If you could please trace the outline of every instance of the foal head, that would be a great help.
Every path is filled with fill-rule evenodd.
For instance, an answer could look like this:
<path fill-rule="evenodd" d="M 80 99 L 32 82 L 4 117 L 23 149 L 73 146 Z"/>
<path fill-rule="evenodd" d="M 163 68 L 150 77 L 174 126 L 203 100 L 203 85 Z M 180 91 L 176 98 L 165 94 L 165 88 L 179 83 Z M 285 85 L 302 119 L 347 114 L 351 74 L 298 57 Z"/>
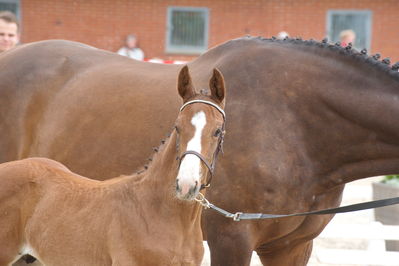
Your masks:
<path fill-rule="evenodd" d="M 215 162 L 223 141 L 225 116 L 223 110 L 225 94 L 225 88 L 222 74 L 215 68 L 209 84 L 211 95 L 207 96 L 196 94 L 189 73 L 187 65 L 180 71 L 178 82 L 178 91 L 183 100 L 183 105 L 180 110 L 180 113 L 176 121 L 177 143 L 177 151 L 180 165 L 176 181 L 176 191 L 178 199 L 191 200 L 195 198 L 201 189 L 208 186 L 213 173 Z"/>

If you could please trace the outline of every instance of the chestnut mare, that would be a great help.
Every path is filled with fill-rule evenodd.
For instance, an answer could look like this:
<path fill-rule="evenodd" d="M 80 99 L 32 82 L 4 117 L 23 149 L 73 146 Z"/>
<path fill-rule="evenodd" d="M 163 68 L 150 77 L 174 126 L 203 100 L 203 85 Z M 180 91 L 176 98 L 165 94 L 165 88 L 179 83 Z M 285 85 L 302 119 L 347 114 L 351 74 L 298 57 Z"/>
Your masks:
<path fill-rule="evenodd" d="M 223 78 L 216 68 L 210 82 L 211 97 L 196 94 L 186 67 L 184 67 L 179 76 L 178 90 L 184 102 L 175 124 L 175 129 L 166 143 L 160 147 L 158 152 L 148 170 L 136 175 L 122 176 L 103 181 L 92 180 L 74 173 L 58 162 L 43 158 L 32 158 L 0 164 L 0 265 L 8 265 L 24 254 L 33 255 L 45 265 L 91 265 L 95 266 L 108 265 L 200 265 L 203 254 L 202 234 L 200 220 L 202 207 L 193 200 L 198 195 L 201 185 L 205 186 L 208 181 L 208 168 L 204 167 L 204 162 L 213 164 L 223 139 L 224 118 L 223 103 L 225 92 Z"/>
<path fill-rule="evenodd" d="M 246 37 L 227 42 L 208 51 L 188 64 L 192 73 L 193 82 L 200 91 L 207 87 L 212 68 L 219 68 L 229 89 L 226 108 L 229 118 L 224 154 L 219 160 L 215 178 L 206 196 L 212 203 L 231 212 L 256 212 L 282 214 L 316 210 L 340 205 L 344 183 L 370 176 L 399 173 L 399 103 L 399 76 L 396 64 L 390 68 L 387 60 L 378 61 L 378 55 L 372 56 L 325 42 L 305 41 L 294 39 L 280 40 Z M 182 66 L 153 64 L 133 60 L 76 43 L 63 41 L 47 41 L 26 45 L 0 55 L 0 162 L 35 156 L 44 156 L 62 162 L 73 171 L 88 177 L 105 179 L 120 174 L 128 174 L 135 170 L 140 170 L 161 137 L 165 135 L 173 124 L 180 101 L 175 89 L 177 73 Z M 210 246 L 212 265 L 248 265 L 254 249 L 265 265 L 306 265 L 312 248 L 312 241 L 331 219 L 332 215 L 235 222 L 207 209 L 203 214 L 202 225 L 204 236 Z"/>

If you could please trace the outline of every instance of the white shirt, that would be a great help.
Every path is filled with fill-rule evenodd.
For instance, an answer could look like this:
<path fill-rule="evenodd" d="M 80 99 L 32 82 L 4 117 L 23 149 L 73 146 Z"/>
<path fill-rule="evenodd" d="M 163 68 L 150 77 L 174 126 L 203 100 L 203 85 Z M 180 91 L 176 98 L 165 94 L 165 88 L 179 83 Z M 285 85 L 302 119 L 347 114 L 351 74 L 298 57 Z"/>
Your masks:
<path fill-rule="evenodd" d="M 143 51 L 139 48 L 136 48 L 130 49 L 126 47 L 122 47 L 116 52 L 120 55 L 125 56 L 138 60 L 142 60 L 144 59 L 144 55 Z"/>

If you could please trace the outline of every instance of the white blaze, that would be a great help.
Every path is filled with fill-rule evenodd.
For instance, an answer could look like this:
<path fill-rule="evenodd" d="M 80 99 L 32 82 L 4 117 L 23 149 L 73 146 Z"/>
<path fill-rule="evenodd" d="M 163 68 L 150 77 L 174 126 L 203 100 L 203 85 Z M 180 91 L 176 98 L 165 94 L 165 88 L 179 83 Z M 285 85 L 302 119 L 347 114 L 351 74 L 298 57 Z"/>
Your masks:
<path fill-rule="evenodd" d="M 200 186 L 201 167 L 201 163 L 200 159 L 196 156 L 191 154 L 187 154 L 183 159 L 181 163 L 179 172 L 177 178 L 179 181 L 179 185 L 182 190 L 182 194 L 184 195 L 188 192 L 190 188 L 195 186 L 196 182 Z M 202 132 L 206 124 L 206 114 L 202 111 L 195 114 L 192 119 L 191 123 L 195 128 L 195 132 L 193 137 L 187 144 L 187 150 L 195 151 L 201 154 L 201 144 Z"/>

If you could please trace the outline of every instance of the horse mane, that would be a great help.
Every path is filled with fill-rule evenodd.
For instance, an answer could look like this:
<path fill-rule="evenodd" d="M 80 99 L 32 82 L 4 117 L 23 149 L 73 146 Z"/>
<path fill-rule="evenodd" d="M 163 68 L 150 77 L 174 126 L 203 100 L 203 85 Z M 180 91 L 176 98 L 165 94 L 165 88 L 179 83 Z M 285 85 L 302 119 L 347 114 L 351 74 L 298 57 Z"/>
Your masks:
<path fill-rule="evenodd" d="M 155 158 L 159 153 L 165 146 L 165 145 L 169 140 L 172 134 L 175 129 L 175 127 L 173 127 L 170 133 L 168 133 L 165 139 L 162 139 L 160 145 L 152 148 L 153 152 L 151 156 L 147 159 L 148 161 L 148 163 L 144 164 L 143 169 L 136 171 L 136 175 L 139 175 L 145 172 L 149 168 L 152 163 L 156 158 Z"/>
<path fill-rule="evenodd" d="M 231 41 L 247 39 L 258 40 L 267 43 L 274 43 L 284 45 L 290 44 L 295 47 L 315 47 L 321 50 L 326 50 L 336 54 L 343 57 L 360 62 L 366 65 L 370 66 L 376 70 L 384 72 L 388 74 L 399 81 L 399 61 L 391 65 L 390 59 L 388 57 L 381 60 L 379 60 L 382 56 L 378 53 L 371 55 L 367 55 L 367 49 L 363 49 L 360 51 L 352 47 L 352 43 L 345 47 L 342 47 L 340 42 L 333 43 L 329 43 L 327 37 L 321 41 L 317 41 L 312 39 L 308 40 L 303 40 L 299 37 L 295 38 L 291 38 L 277 39 L 276 37 L 266 38 L 260 36 L 256 37 L 249 36 L 245 36 Z"/>

